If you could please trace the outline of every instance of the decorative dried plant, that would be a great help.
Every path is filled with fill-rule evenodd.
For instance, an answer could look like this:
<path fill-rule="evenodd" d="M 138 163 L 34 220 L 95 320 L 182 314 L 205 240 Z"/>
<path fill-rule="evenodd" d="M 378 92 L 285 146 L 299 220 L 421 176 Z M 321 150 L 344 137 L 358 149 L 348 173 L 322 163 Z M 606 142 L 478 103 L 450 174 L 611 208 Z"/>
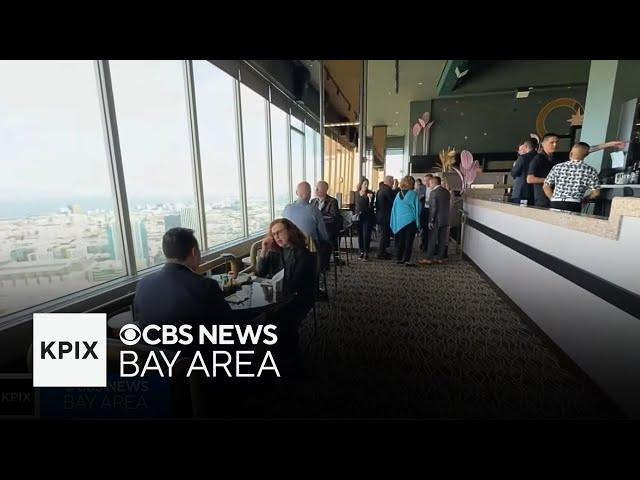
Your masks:
<path fill-rule="evenodd" d="M 455 160 L 456 151 L 450 147 L 448 147 L 447 151 L 441 150 L 439 157 L 439 162 L 435 165 L 443 172 L 450 172 L 452 171 Z"/>

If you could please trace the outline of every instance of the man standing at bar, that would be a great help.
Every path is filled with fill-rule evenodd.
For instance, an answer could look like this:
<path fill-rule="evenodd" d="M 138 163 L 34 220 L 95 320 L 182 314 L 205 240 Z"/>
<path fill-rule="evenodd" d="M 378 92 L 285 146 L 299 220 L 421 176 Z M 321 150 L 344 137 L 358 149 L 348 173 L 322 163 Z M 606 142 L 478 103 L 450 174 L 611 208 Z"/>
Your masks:
<path fill-rule="evenodd" d="M 548 208 L 550 204 L 548 199 L 544 193 L 543 186 L 545 179 L 554 165 L 553 158 L 553 153 L 556 151 L 559 139 L 558 135 L 553 133 L 548 133 L 543 136 L 541 144 L 542 150 L 536 155 L 532 159 L 527 172 L 526 179 L 527 184 L 533 185 L 534 201 L 534 206 L 544 207 Z"/>
<path fill-rule="evenodd" d="M 533 204 L 534 200 L 533 195 L 533 184 L 527 183 L 527 177 L 531 161 L 537 154 L 537 141 L 531 138 L 524 141 L 519 147 L 519 155 L 510 173 L 514 180 L 511 202 L 518 203 L 525 199 L 528 204 Z"/>

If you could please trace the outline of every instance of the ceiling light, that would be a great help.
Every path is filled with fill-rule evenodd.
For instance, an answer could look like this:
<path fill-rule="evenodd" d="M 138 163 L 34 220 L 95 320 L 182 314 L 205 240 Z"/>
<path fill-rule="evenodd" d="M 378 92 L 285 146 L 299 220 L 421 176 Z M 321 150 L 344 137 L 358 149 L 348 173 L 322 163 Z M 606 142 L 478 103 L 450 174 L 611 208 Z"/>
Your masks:
<path fill-rule="evenodd" d="M 418 85 L 421 86 L 423 85 L 423 82 L 418 82 Z"/>
<path fill-rule="evenodd" d="M 397 115 L 400 113 L 397 111 L 394 113 Z"/>
<path fill-rule="evenodd" d="M 530 92 L 532 89 L 532 87 L 520 87 L 522 88 L 518 88 L 516 94 L 516 98 L 526 98 L 529 96 Z"/>

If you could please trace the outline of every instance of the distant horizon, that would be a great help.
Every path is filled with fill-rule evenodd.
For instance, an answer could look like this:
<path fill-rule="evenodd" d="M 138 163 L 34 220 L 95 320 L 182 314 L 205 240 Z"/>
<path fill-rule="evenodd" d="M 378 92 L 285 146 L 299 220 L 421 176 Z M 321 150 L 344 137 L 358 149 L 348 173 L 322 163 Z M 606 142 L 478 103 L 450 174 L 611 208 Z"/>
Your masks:
<path fill-rule="evenodd" d="M 59 213 L 59 209 L 75 205 L 79 205 L 84 211 L 104 210 L 108 212 L 114 212 L 114 202 L 111 197 L 91 196 L 74 196 L 73 198 L 54 195 L 50 195 L 9 204 L 4 199 L 0 199 L 0 221 L 23 219 L 29 217 L 46 215 Z M 137 205 L 161 204 L 170 203 L 174 204 L 181 203 L 194 205 L 193 197 L 182 197 L 178 196 L 173 198 L 141 197 L 135 197 L 128 200 L 130 210 L 134 212 Z M 205 203 L 216 202 L 236 196 L 236 193 L 212 195 L 205 199 Z"/>

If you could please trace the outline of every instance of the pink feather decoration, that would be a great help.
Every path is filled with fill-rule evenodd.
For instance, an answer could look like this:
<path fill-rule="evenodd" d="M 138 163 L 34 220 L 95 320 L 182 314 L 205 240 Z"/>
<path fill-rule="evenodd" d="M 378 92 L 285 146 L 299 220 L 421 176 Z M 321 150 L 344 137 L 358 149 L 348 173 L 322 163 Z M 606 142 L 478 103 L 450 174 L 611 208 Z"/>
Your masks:
<path fill-rule="evenodd" d="M 470 186 L 473 182 L 477 176 L 479 166 L 478 162 L 474 160 L 472 154 L 468 150 L 463 150 L 461 153 L 460 170 L 456 170 L 461 178 L 462 182 L 462 188 L 463 190 Z"/>
<path fill-rule="evenodd" d="M 421 117 L 420 119 L 419 117 L 418 122 L 421 126 L 423 128 L 425 128 L 426 124 L 424 120 Z"/>
<path fill-rule="evenodd" d="M 422 129 L 422 126 L 418 123 L 416 123 L 412 128 L 412 132 L 414 137 L 417 137 L 420 133 Z"/>
<path fill-rule="evenodd" d="M 464 149 L 461 153 L 461 168 L 465 171 L 469 171 L 471 168 L 473 164 L 473 158 L 472 154 L 468 151 Z"/>

